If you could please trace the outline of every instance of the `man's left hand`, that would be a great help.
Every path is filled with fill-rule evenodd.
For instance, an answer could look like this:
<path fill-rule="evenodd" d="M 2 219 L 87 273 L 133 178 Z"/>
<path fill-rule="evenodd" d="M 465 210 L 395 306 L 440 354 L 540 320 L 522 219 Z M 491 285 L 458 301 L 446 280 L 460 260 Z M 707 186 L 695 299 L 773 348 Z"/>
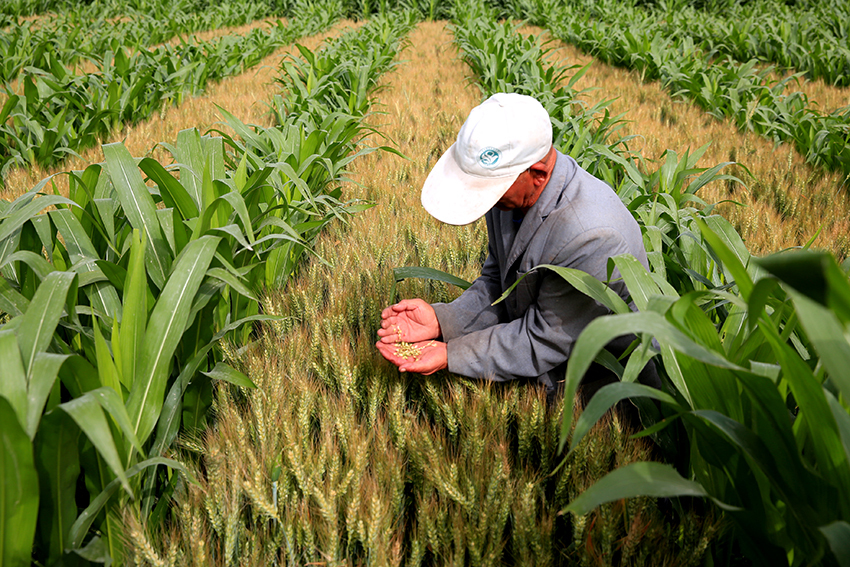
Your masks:
<path fill-rule="evenodd" d="M 376 343 L 377 349 L 387 360 L 398 366 L 400 372 L 413 372 L 425 375 L 429 375 L 443 369 L 447 368 L 447 345 L 443 342 L 432 340 L 413 343 L 404 349 L 409 352 L 404 352 L 400 343 L 387 343 L 380 341 Z M 406 358 L 399 354 L 407 354 Z"/>

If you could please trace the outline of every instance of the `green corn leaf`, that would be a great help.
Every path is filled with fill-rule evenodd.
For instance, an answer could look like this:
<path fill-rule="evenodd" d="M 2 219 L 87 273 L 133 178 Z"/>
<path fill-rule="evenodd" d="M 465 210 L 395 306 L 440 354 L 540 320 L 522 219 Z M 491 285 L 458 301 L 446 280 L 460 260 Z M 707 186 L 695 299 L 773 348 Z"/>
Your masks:
<path fill-rule="evenodd" d="M 46 254 L 47 258 L 52 262 L 53 244 L 55 237 L 55 230 L 50 221 L 49 216 L 45 215 L 36 215 L 38 216 L 32 217 L 30 221 Z"/>
<path fill-rule="evenodd" d="M 565 399 L 573 399 L 579 383 L 600 351 L 613 339 L 622 335 L 648 333 L 656 338 L 662 344 L 662 355 L 665 348 L 671 348 L 708 365 L 734 370 L 744 370 L 716 353 L 694 342 L 658 313 L 644 312 L 600 317 L 590 323 L 581 334 L 576 342 L 568 362 L 565 383 Z M 564 449 L 572 416 L 570 411 L 564 411 L 559 449 Z"/>
<path fill-rule="evenodd" d="M 749 407 L 746 418 L 766 423 L 764 429 L 759 431 L 760 438 L 773 458 L 782 465 L 779 472 L 789 486 L 803 486 L 816 481 L 809 476 L 801 459 L 792 428 L 792 424 L 788 419 L 788 413 L 784 400 L 770 379 L 750 373 L 737 373 L 736 376 L 743 387 L 742 394 L 748 396 Z M 816 427 L 827 423 L 813 423 Z"/>
<path fill-rule="evenodd" d="M 169 274 L 171 263 L 171 255 L 157 219 L 155 204 L 134 160 L 127 149 L 120 143 L 102 145 L 106 163 L 106 168 L 122 206 L 132 227 L 141 230 L 147 239 L 146 262 L 149 278 L 161 290 Z"/>
<path fill-rule="evenodd" d="M 34 464 L 32 443 L 17 418 L 15 411 L 4 397 L 0 397 L 0 564 L 12 567 L 22 567 L 30 565 L 39 504 L 39 488 L 37 471 Z"/>
<path fill-rule="evenodd" d="M 162 414 L 157 424 L 157 433 L 150 454 L 155 456 L 159 455 L 172 444 L 178 433 L 180 415 L 182 404 L 183 395 L 189 383 L 203 362 L 207 360 L 207 353 L 214 347 L 216 343 L 228 333 L 249 322 L 280 320 L 280 317 L 265 315 L 253 315 L 241 319 L 222 328 L 209 343 L 199 350 L 195 357 L 184 366 L 170 389 L 163 407 Z"/>
<path fill-rule="evenodd" d="M 638 496 L 648 496 L 658 498 L 684 496 L 707 497 L 709 493 L 699 484 L 684 478 L 670 465 L 654 462 L 639 462 L 624 466 L 613 471 L 594 484 L 574 500 L 562 511 L 584 516 L 599 505 L 624 498 L 630 498 Z"/>
<path fill-rule="evenodd" d="M 658 295 L 662 295 L 662 291 L 646 269 L 637 259 L 630 255 L 626 254 L 613 258 L 614 263 L 621 274 L 633 301 L 639 310 L 644 311 L 648 308 L 650 298 Z"/>
<path fill-rule="evenodd" d="M 18 250 L 18 251 L 6 257 L 0 265 L 0 268 L 13 262 L 24 262 L 35 273 L 39 280 L 43 280 L 50 273 L 54 271 L 54 267 L 41 255 L 29 250 Z"/>
<path fill-rule="evenodd" d="M 62 383 L 68 390 L 72 397 L 78 397 L 82 395 L 86 392 L 101 387 L 97 369 L 88 361 L 83 357 L 79 355 L 71 355 L 66 361 L 60 369 L 59 377 Z"/>
<path fill-rule="evenodd" d="M 221 198 L 231 205 L 242 223 L 242 227 L 247 237 L 248 241 L 253 243 L 254 239 L 254 231 L 249 213 L 243 196 L 237 191 L 231 191 L 224 194 Z"/>
<path fill-rule="evenodd" d="M 594 277 L 582 271 L 560 266 L 544 264 L 535 267 L 531 270 L 546 269 L 554 271 L 576 289 L 597 301 L 615 313 L 627 313 L 631 312 L 628 306 L 616 292 Z M 512 291 L 527 274 L 520 278 L 494 302 L 494 305 L 502 301 L 509 296 Z"/>
<path fill-rule="evenodd" d="M 142 348 L 142 359 L 126 404 L 137 435 L 142 444 L 148 438 L 159 416 L 162 407 L 165 386 L 170 372 L 173 354 L 186 328 L 194 299 L 215 252 L 219 238 L 205 236 L 188 244 L 176 262 L 172 273 L 152 311 L 147 327 Z"/>
<path fill-rule="evenodd" d="M 116 245 L 115 223 L 116 219 L 115 214 L 117 206 L 116 202 L 111 199 L 94 199 L 93 201 L 99 217 L 102 224 L 105 237 L 111 248 L 115 249 Z"/>
<path fill-rule="evenodd" d="M 273 150 L 265 139 L 253 129 L 242 122 L 232 114 L 220 106 L 216 105 L 219 111 L 224 116 L 226 124 L 243 140 L 247 143 L 249 147 L 260 149 L 262 153 L 271 153 Z M 198 191 L 198 201 L 200 204 L 200 191 Z M 246 151 L 243 155 L 249 155 Z"/>
<path fill-rule="evenodd" d="M 123 293 L 124 289 L 124 282 L 126 278 L 126 269 L 115 263 L 103 260 L 96 260 L 95 263 L 113 287 L 119 292 Z"/>
<path fill-rule="evenodd" d="M 128 268 L 124 282 L 124 310 L 120 330 L 120 343 L 118 347 L 121 353 L 121 375 L 122 382 L 130 391 L 138 375 L 139 358 L 147 324 L 149 290 L 144 265 L 145 257 L 146 239 L 140 234 L 138 230 L 134 230 L 131 236 L 131 244 Z M 116 348 L 114 341 L 112 348 Z"/>
<path fill-rule="evenodd" d="M 843 323 L 850 323 L 850 283 L 847 276 L 831 255 L 826 253 L 807 251 L 790 251 L 757 259 L 756 263 L 800 293 L 823 305 L 828 306 Z"/>
<path fill-rule="evenodd" d="M 235 224 L 229 224 L 224 226 L 212 229 L 213 230 L 222 232 L 233 237 L 242 248 L 242 250 L 252 250 L 252 246 L 245 237 L 240 226 Z"/>
<path fill-rule="evenodd" d="M 0 124 L 5 124 L 12 110 L 17 104 L 20 98 L 18 95 L 12 94 L 7 100 L 0 111 Z"/>
<path fill-rule="evenodd" d="M 28 385 L 21 354 L 15 334 L 10 331 L 0 331 L 0 361 L 2 361 L 3 377 L 0 381 L 0 397 L 5 398 L 15 412 L 22 427 L 26 424 L 29 404 L 27 394 Z"/>
<path fill-rule="evenodd" d="M 111 328 L 110 345 L 111 351 L 114 358 L 114 363 L 119 384 L 119 387 L 123 383 L 122 374 L 123 365 L 121 357 L 120 325 L 118 319 L 113 319 Z"/>
<path fill-rule="evenodd" d="M 156 210 L 157 216 L 163 234 L 171 252 L 176 256 L 180 252 L 175 241 L 175 233 L 174 220 L 175 218 L 174 209 L 170 208 Z"/>
<path fill-rule="evenodd" d="M 213 379 L 225 381 L 240 387 L 252 389 L 256 389 L 257 386 L 246 376 L 242 373 L 234 369 L 230 366 L 224 363 L 219 362 L 211 371 L 201 373 Z"/>
<path fill-rule="evenodd" d="M 844 494 L 850 494 L 850 465 L 843 447 L 838 424 L 834 420 L 824 389 L 807 364 L 794 349 L 787 344 L 773 327 L 765 322 L 760 322 L 759 326 L 772 349 L 783 371 L 782 377 L 786 380 L 800 409 L 797 419 L 808 425 L 809 430 L 818 433 L 810 438 L 810 447 L 821 474 L 837 486 L 842 487 Z M 849 501 L 845 499 L 840 505 L 846 506 Z"/>
<path fill-rule="evenodd" d="M 730 281 L 734 281 L 740 291 L 742 297 L 747 302 L 753 287 L 753 282 L 746 268 L 749 259 L 749 255 L 746 250 L 742 251 L 728 245 L 729 240 L 723 238 L 712 229 L 717 227 L 716 222 L 714 227 L 710 227 L 704 219 L 697 219 L 696 222 L 700 229 L 704 238 L 722 263 L 724 270 L 728 272 Z M 724 230 L 723 235 L 728 234 Z"/>
<path fill-rule="evenodd" d="M 15 317 L 22 315 L 27 311 L 30 301 L 19 292 L 13 288 L 9 282 L 4 277 L 0 276 L 0 310 Z"/>
<path fill-rule="evenodd" d="M 392 269 L 396 283 L 408 278 L 429 279 L 455 285 L 464 290 L 470 287 L 472 283 L 451 274 L 433 268 L 408 266 L 396 268 Z"/>
<path fill-rule="evenodd" d="M 203 221 L 201 225 L 204 231 L 208 228 L 216 228 L 222 226 L 226 223 L 226 214 L 219 201 L 221 195 L 220 186 L 214 182 L 209 161 L 205 159 L 203 161 L 203 170 L 201 187 L 202 201 L 202 206 L 201 208 Z M 211 206 L 216 203 L 219 206 Z"/>
<path fill-rule="evenodd" d="M 66 300 L 69 293 L 77 293 L 73 289 L 77 280 L 76 274 L 69 272 L 52 272 L 37 289 L 18 329 L 18 339 L 22 354 L 25 368 L 30 376 L 35 358 L 37 354 L 46 350 L 50 343 L 54 332 L 62 315 Z"/>
<path fill-rule="evenodd" d="M 593 395 L 577 421 L 570 444 L 569 450 L 571 453 L 597 421 L 615 404 L 624 399 L 642 396 L 668 403 L 678 411 L 684 411 L 671 396 L 657 389 L 637 383 L 615 382 L 600 389 Z"/>
<path fill-rule="evenodd" d="M 122 389 L 118 371 L 110 350 L 101 332 L 99 322 L 95 319 L 93 323 L 95 349 L 98 372 L 100 379 L 100 383 L 104 386 L 111 388 L 120 396 L 122 395 Z"/>
<path fill-rule="evenodd" d="M 117 478 L 112 481 L 93 499 L 89 505 L 77 518 L 71 527 L 69 534 L 70 549 L 79 549 L 82 545 L 86 535 L 97 516 L 109 500 L 113 496 L 120 486 L 121 479 Z M 125 474 L 122 470 L 122 475 L 126 478 L 132 478 L 147 468 L 163 465 L 182 472 L 191 483 L 198 485 L 197 481 L 182 464 L 171 459 L 160 457 L 154 457 L 141 462 L 126 470 Z"/>
<path fill-rule="evenodd" d="M 247 155 L 243 153 L 237 168 L 233 174 L 233 180 L 235 188 L 238 192 L 242 193 L 247 181 Z"/>
<path fill-rule="evenodd" d="M 792 290 L 790 294 L 793 299 L 800 322 L 819 355 L 821 361 L 826 368 L 829 375 L 845 399 L 850 400 L 850 341 L 845 334 L 845 329 L 833 311 Z"/>
<path fill-rule="evenodd" d="M 837 425 L 842 445 L 847 459 L 850 460 L 850 414 L 829 391 L 825 391 L 826 396 L 832 413 Z"/>
<path fill-rule="evenodd" d="M 640 187 L 644 184 L 644 180 L 643 176 L 635 166 L 629 161 L 611 151 L 610 148 L 602 144 L 593 144 L 590 149 L 604 156 L 610 160 L 620 165 L 625 171 L 634 184 Z"/>
<path fill-rule="evenodd" d="M 248 288 L 232 273 L 222 268 L 210 268 L 207 272 L 208 276 L 218 279 L 224 282 L 237 292 L 246 297 L 255 301 L 257 300 Z"/>
<path fill-rule="evenodd" d="M 728 416 L 714 410 L 696 410 L 682 417 L 689 419 L 697 418 L 707 425 L 716 433 L 732 444 L 735 448 L 748 456 L 756 466 L 760 468 L 767 476 L 773 485 L 789 503 L 793 503 L 796 489 L 805 490 L 805 486 L 795 486 L 787 483 L 783 477 L 783 471 L 778 470 L 776 458 L 768 449 L 763 439 L 749 428 Z M 796 512 L 799 513 L 802 509 L 802 505 Z M 798 504 L 803 504 L 799 500 Z"/>
<path fill-rule="evenodd" d="M 65 412 L 48 412 L 41 421 L 35 443 L 35 463 L 38 470 L 41 496 L 40 500 L 39 523 L 42 542 L 47 542 L 48 558 L 59 559 L 69 545 L 68 539 L 71 525 L 77 517 L 76 491 L 80 468 L 78 441 L 81 431 Z"/>
<path fill-rule="evenodd" d="M 144 458 L 145 454 L 136 436 L 121 396 L 111 387 L 100 387 L 85 394 L 93 396 L 103 409 L 108 412 L 119 428 L 124 435 L 128 449 L 135 449 Z M 132 458 L 131 451 L 127 450 L 128 459 Z"/>
<path fill-rule="evenodd" d="M 43 411 L 61 368 L 70 355 L 44 352 L 38 352 L 34 360 L 29 375 L 27 418 L 25 429 L 32 440 L 35 436 Z"/>
<path fill-rule="evenodd" d="M 76 206 L 75 202 L 67 198 L 57 195 L 49 195 L 33 199 L 28 203 L 15 210 L 12 214 L 8 215 L 0 224 L 0 244 L 8 238 L 39 212 L 47 208 L 60 204 L 64 204 L 70 206 Z"/>
<path fill-rule="evenodd" d="M 191 195 L 159 162 L 150 158 L 144 158 L 139 163 L 139 168 L 158 185 L 163 201 L 167 207 L 177 209 L 183 220 L 198 217 L 198 207 Z"/>
<path fill-rule="evenodd" d="M 108 423 L 98 399 L 98 395 L 91 391 L 79 397 L 59 405 L 58 407 L 68 414 L 85 434 L 120 482 L 129 496 L 133 494 L 123 467 Z"/>

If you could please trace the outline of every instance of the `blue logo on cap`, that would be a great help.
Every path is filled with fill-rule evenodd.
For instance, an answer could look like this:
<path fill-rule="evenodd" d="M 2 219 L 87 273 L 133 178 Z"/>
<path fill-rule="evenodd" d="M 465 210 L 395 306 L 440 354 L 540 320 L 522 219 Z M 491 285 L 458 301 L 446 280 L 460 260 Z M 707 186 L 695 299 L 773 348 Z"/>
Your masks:
<path fill-rule="evenodd" d="M 501 156 L 500 151 L 495 148 L 491 147 L 487 147 L 480 152 L 478 157 L 480 165 L 485 168 L 492 168 L 496 166 Z"/>

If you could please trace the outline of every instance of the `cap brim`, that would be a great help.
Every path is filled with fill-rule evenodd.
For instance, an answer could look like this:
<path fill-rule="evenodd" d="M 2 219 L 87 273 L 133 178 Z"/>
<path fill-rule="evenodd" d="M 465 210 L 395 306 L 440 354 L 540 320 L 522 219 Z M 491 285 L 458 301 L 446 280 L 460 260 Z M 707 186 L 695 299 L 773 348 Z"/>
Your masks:
<path fill-rule="evenodd" d="M 442 222 L 454 225 L 463 225 L 471 223 L 480 218 L 492 208 L 518 178 L 519 174 L 498 178 L 484 178 L 467 174 L 458 165 L 454 158 L 454 143 L 441 157 L 429 174 L 422 188 L 421 201 L 427 212 Z"/>

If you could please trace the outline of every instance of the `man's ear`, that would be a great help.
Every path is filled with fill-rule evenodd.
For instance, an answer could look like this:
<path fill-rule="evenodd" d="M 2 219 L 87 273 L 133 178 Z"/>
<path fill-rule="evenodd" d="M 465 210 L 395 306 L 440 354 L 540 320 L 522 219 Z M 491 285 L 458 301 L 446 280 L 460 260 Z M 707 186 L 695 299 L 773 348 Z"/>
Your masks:
<path fill-rule="evenodd" d="M 529 167 L 529 171 L 531 175 L 533 184 L 536 186 L 544 185 L 548 180 L 550 171 L 544 166 L 546 165 L 539 162 Z"/>
<path fill-rule="evenodd" d="M 554 147 L 551 147 L 549 152 L 543 159 L 529 167 L 533 183 L 538 187 L 547 183 L 552 170 L 554 169 L 555 163 L 555 152 Z"/>

